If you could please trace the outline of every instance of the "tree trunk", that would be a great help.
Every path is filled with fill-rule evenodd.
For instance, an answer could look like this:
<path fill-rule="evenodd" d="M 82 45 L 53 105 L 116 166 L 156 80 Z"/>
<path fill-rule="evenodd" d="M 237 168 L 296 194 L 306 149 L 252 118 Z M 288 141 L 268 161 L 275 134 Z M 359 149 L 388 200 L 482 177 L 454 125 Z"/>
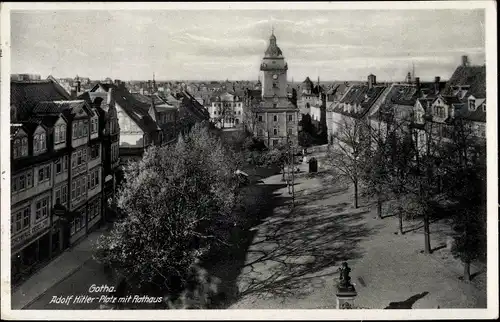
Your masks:
<path fill-rule="evenodd" d="M 282 170 L 282 180 L 284 183 L 285 179 L 285 166 L 283 165 L 281 166 Z"/>
<path fill-rule="evenodd" d="M 399 206 L 398 211 L 399 227 L 399 232 L 402 236 L 404 234 L 403 227 L 403 216 L 401 208 Z"/>
<path fill-rule="evenodd" d="M 464 264 L 464 277 L 463 275 L 464 281 L 471 281 L 470 267 L 471 265 L 470 261 L 465 261 Z"/>
<path fill-rule="evenodd" d="M 425 248 L 424 250 L 426 254 L 430 254 L 431 253 L 430 236 L 430 225 L 428 211 L 426 210 L 424 214 L 424 228 L 425 244 Z"/>
<path fill-rule="evenodd" d="M 358 207 L 358 183 L 356 180 L 354 183 L 354 205 L 357 210 Z"/>
<path fill-rule="evenodd" d="M 382 219 L 382 199 L 380 195 L 381 194 L 378 194 L 377 199 L 377 217 L 380 219 Z"/>

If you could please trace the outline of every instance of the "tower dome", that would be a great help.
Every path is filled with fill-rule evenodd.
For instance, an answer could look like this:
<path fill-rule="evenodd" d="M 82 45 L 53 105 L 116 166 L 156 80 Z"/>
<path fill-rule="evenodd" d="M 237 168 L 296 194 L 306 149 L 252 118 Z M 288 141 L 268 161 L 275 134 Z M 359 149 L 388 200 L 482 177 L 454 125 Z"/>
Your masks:
<path fill-rule="evenodd" d="M 269 45 L 265 53 L 265 57 L 282 57 L 283 54 L 280 48 L 277 46 L 276 37 L 274 34 L 274 30 L 270 36 L 270 40 Z"/>

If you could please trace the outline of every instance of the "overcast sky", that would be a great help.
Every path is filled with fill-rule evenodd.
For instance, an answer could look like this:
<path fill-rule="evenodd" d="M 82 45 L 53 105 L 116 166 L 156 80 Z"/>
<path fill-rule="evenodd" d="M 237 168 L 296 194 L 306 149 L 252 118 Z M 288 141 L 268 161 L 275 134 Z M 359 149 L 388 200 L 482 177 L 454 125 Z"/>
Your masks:
<path fill-rule="evenodd" d="M 11 17 L 11 73 L 37 73 L 45 77 L 51 74 L 57 77 L 85 76 L 94 79 L 151 79 L 154 71 L 157 80 L 176 79 L 204 80 L 239 79 L 257 80 L 260 61 L 267 47 L 272 27 L 289 66 L 288 80 L 302 81 L 307 76 L 315 80 L 319 77 L 323 80 L 364 80 L 370 72 L 376 75 L 378 80 L 402 80 L 413 63 L 418 77 L 425 81 L 437 76 L 448 79 L 465 53 L 473 64 L 483 64 L 485 60 L 484 35 L 484 10 L 340 10 L 316 10 L 312 11 L 294 10 L 226 10 L 208 11 L 157 10 L 153 11 L 13 11 Z"/>

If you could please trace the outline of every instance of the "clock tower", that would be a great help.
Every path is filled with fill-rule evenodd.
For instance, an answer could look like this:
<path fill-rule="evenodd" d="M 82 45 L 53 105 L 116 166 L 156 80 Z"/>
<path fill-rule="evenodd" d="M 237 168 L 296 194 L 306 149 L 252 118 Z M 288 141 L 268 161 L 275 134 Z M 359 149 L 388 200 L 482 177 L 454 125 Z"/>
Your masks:
<path fill-rule="evenodd" d="M 262 98 L 257 116 L 258 120 L 255 135 L 263 140 L 270 147 L 285 143 L 288 141 L 297 142 L 298 129 L 297 125 L 298 119 L 298 109 L 289 99 L 287 93 L 287 73 L 288 67 L 281 50 L 278 46 L 276 37 L 273 30 L 269 40 L 269 45 L 265 53 L 261 63 L 260 70 L 263 74 L 262 81 Z"/>

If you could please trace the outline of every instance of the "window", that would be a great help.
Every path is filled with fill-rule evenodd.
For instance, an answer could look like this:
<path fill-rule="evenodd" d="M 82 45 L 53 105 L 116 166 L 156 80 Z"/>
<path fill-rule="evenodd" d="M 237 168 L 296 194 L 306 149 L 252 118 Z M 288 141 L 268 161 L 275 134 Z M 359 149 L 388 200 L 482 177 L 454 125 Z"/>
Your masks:
<path fill-rule="evenodd" d="M 273 145 L 274 146 L 278 146 L 279 144 L 279 140 L 274 139 L 273 141 L 272 139 Z"/>
<path fill-rule="evenodd" d="M 13 234 L 15 234 L 26 229 L 30 227 L 31 221 L 31 211 L 30 206 L 28 206 L 21 210 L 16 212 L 12 215 L 11 222 L 12 235 Z"/>
<path fill-rule="evenodd" d="M 87 160 L 87 147 L 85 147 L 84 149 L 83 147 L 82 154 L 82 163 L 85 163 Z"/>
<path fill-rule="evenodd" d="M 91 159 L 94 159 L 99 157 L 99 155 L 100 145 L 95 145 L 91 147 L 90 156 Z"/>
<path fill-rule="evenodd" d="M 68 198 L 68 188 L 65 184 L 65 186 L 62 186 L 61 191 L 61 203 L 64 204 L 67 202 Z"/>
<path fill-rule="evenodd" d="M 54 141 L 55 143 L 59 143 L 60 133 L 60 127 L 58 126 L 56 126 L 54 130 L 55 130 L 54 133 Z"/>
<path fill-rule="evenodd" d="M 97 200 L 91 204 L 89 206 L 88 220 L 89 222 L 98 216 L 100 212 L 99 210 L 100 208 L 100 200 L 101 199 Z"/>
<path fill-rule="evenodd" d="M 33 186 L 32 174 L 32 170 L 17 176 L 13 176 L 11 181 L 11 185 L 12 193 L 26 189 L 27 189 Z"/>
<path fill-rule="evenodd" d="M 26 189 L 25 188 L 26 186 L 25 175 L 21 175 L 19 178 L 19 186 L 20 190 Z"/>
<path fill-rule="evenodd" d="M 276 129 L 277 128 L 273 129 L 273 134 L 276 135 L 278 134 L 278 130 Z"/>
<path fill-rule="evenodd" d="M 21 156 L 27 156 L 28 154 L 28 139 L 27 137 L 23 137 L 21 140 Z"/>
<path fill-rule="evenodd" d="M 258 121 L 261 122 L 263 121 L 263 119 L 262 115 L 259 115 L 258 117 Z"/>
<path fill-rule="evenodd" d="M 63 155 L 62 161 L 63 171 L 67 171 L 68 167 L 68 157 L 66 154 L 64 157 Z"/>
<path fill-rule="evenodd" d="M 61 158 L 57 159 L 57 160 L 55 164 L 56 170 L 56 174 L 58 174 L 62 172 L 62 158 Z"/>
<path fill-rule="evenodd" d="M 289 115 L 288 116 L 288 121 L 292 122 L 293 120 L 293 115 L 291 114 Z"/>
<path fill-rule="evenodd" d="M 41 133 L 40 136 L 40 150 L 38 151 L 42 151 L 46 149 L 46 138 L 45 133 Z"/>
<path fill-rule="evenodd" d="M 486 112 L 486 104 L 483 104 L 482 107 L 483 112 Z"/>
<path fill-rule="evenodd" d="M 56 204 L 59 204 L 61 201 L 61 190 L 60 188 L 56 190 L 55 195 L 55 200 Z"/>
<path fill-rule="evenodd" d="M 18 186 L 17 183 L 17 178 L 15 178 L 12 180 L 11 187 L 12 192 L 14 192 L 18 190 L 17 187 Z"/>
<path fill-rule="evenodd" d="M 51 179 L 50 178 L 50 169 L 51 165 L 50 164 L 39 168 L 38 171 L 38 182 L 40 182 Z"/>
<path fill-rule="evenodd" d="M 40 200 L 36 202 L 36 221 L 38 221 L 44 219 L 48 216 L 48 197 L 45 198 Z"/>
<path fill-rule="evenodd" d="M 43 134 L 38 134 L 34 136 L 34 152 L 37 153 L 38 153 L 44 150 L 45 148 L 45 134 L 41 133 Z"/>
<path fill-rule="evenodd" d="M 93 118 L 92 120 L 91 118 L 91 128 L 90 132 L 93 133 L 97 133 L 98 131 L 98 120 L 97 118 Z"/>
<path fill-rule="evenodd" d="M 82 150 L 79 150 L 77 154 L 77 165 L 81 165 L 82 163 Z"/>
<path fill-rule="evenodd" d="M 17 158 L 21 156 L 21 140 L 19 139 L 15 139 L 13 145 L 13 158 Z"/>
<path fill-rule="evenodd" d="M 290 128 L 286 131 L 288 131 L 288 135 L 292 135 L 293 133 L 293 132 L 292 128 Z"/>
<path fill-rule="evenodd" d="M 278 116 L 277 115 L 273 115 L 273 121 L 276 122 L 278 121 Z"/>
<path fill-rule="evenodd" d="M 33 180 L 31 171 L 26 174 L 26 178 L 27 184 L 26 183 L 27 188 L 29 188 L 33 186 Z"/>
<path fill-rule="evenodd" d="M 73 139 L 79 138 L 78 137 L 78 133 L 77 128 L 78 122 L 75 121 L 72 125 L 72 135 Z"/>
<path fill-rule="evenodd" d="M 475 104 L 475 100 L 471 99 L 469 101 L 469 110 L 471 111 L 475 111 L 476 109 Z"/>
<path fill-rule="evenodd" d="M 277 104 L 275 103 L 273 103 L 273 108 L 276 108 L 277 106 Z"/>
<path fill-rule="evenodd" d="M 62 124 L 64 125 L 60 125 L 60 130 L 59 134 L 60 134 L 59 140 L 60 144 L 61 142 L 65 142 L 66 138 L 66 125 Z"/>
<path fill-rule="evenodd" d="M 72 183 L 72 187 L 71 198 L 73 201 L 76 197 L 76 181 L 73 181 Z"/>

